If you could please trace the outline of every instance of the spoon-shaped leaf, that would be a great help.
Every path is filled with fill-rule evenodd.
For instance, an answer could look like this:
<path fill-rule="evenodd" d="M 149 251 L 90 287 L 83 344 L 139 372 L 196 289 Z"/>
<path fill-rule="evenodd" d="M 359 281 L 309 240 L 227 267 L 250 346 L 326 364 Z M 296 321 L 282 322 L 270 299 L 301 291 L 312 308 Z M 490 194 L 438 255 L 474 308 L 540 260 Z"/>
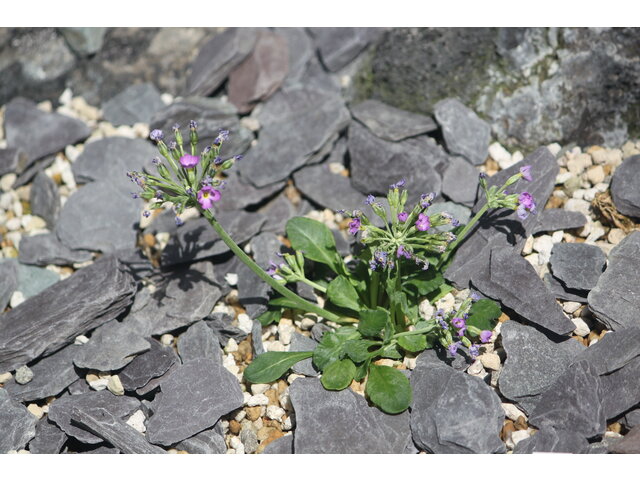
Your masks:
<path fill-rule="evenodd" d="M 252 383 L 270 383 L 276 381 L 294 365 L 300 361 L 309 358 L 314 354 L 311 350 L 304 352 L 266 352 L 256 357 L 252 362 L 244 371 L 244 378 Z"/>

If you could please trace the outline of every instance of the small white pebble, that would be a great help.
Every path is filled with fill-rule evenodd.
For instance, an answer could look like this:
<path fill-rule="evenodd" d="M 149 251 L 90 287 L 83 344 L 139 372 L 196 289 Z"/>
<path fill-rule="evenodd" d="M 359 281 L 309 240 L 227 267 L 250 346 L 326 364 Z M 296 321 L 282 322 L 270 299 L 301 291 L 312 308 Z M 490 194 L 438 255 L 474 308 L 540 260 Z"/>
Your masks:
<path fill-rule="evenodd" d="M 562 148 L 558 143 L 553 143 L 549 145 L 547 145 L 547 149 L 551 152 L 552 155 L 557 156 L 560 152 Z"/>
<path fill-rule="evenodd" d="M 570 319 L 576 327 L 573 333 L 574 333 L 579 336 L 584 337 L 590 334 L 590 329 L 586 322 L 582 319 L 578 317 Z"/>
<path fill-rule="evenodd" d="M 9 304 L 11 308 L 15 308 L 16 307 L 25 301 L 25 298 L 23 293 L 19 291 L 15 291 L 11 296 Z"/>
<path fill-rule="evenodd" d="M 287 324 L 286 322 L 292 322 L 289 320 L 283 319 L 278 326 L 278 330 L 279 340 L 283 345 L 290 345 L 292 336 L 295 331 L 295 329 L 291 323 Z"/>
<path fill-rule="evenodd" d="M 120 379 L 118 375 L 113 375 L 108 379 L 107 388 L 110 392 L 117 396 L 121 396 L 124 395 L 124 389 Z"/>
<path fill-rule="evenodd" d="M 226 346 L 225 347 L 225 351 L 226 353 L 230 353 L 238 351 L 238 345 L 235 339 L 231 338 L 229 338 L 229 339 Z"/>
<path fill-rule="evenodd" d="M 478 359 L 486 369 L 493 370 L 499 370 L 501 367 L 500 357 L 495 353 L 484 353 L 478 357 Z"/>
<path fill-rule="evenodd" d="M 291 384 L 298 378 L 304 378 L 304 375 L 294 374 L 290 374 L 287 378 L 287 383 Z"/>
<path fill-rule="evenodd" d="M 341 173 L 344 169 L 345 168 L 343 164 L 336 162 L 331 162 L 328 164 L 328 168 L 331 173 L 337 175 Z"/>
<path fill-rule="evenodd" d="M 530 435 L 527 430 L 517 430 L 512 432 L 511 432 L 510 436 L 511 442 L 513 446 L 512 448 L 516 446 L 519 442 L 530 437 Z"/>
<path fill-rule="evenodd" d="M 280 422 L 282 418 L 285 414 L 286 413 L 284 409 L 280 407 L 273 405 L 269 405 L 266 410 L 266 414 L 269 419 L 278 421 Z"/>
<path fill-rule="evenodd" d="M 475 360 L 473 364 L 468 367 L 467 372 L 471 375 L 478 376 L 482 374 L 484 372 L 486 375 L 482 362 L 479 360 Z"/>
<path fill-rule="evenodd" d="M 255 395 L 251 395 L 247 402 L 247 406 L 251 407 L 256 406 L 265 406 L 269 404 L 269 399 L 266 395 L 262 394 L 259 394 Z"/>
<path fill-rule="evenodd" d="M 300 329 L 305 331 L 309 331 L 314 326 L 316 322 L 312 319 L 307 317 L 304 317 L 300 322 Z"/>
<path fill-rule="evenodd" d="M 447 294 L 436 302 L 436 308 L 441 309 L 442 309 L 446 312 L 450 310 L 454 307 L 455 303 L 455 298 L 452 293 L 447 293 Z"/>
<path fill-rule="evenodd" d="M 32 403 L 27 406 L 27 410 L 37 418 L 39 419 L 43 417 L 44 413 L 41 407 L 36 404 Z"/>
<path fill-rule="evenodd" d="M 240 410 L 236 416 L 235 419 L 237 422 L 242 422 L 245 418 L 247 414 L 248 413 L 244 410 Z"/>
<path fill-rule="evenodd" d="M 126 423 L 142 434 L 146 433 L 146 429 L 145 422 L 146 418 L 142 410 L 138 410 L 126 420 Z"/>
<path fill-rule="evenodd" d="M 97 391 L 105 390 L 106 389 L 109 382 L 109 378 L 98 378 L 90 380 L 89 379 L 89 375 L 87 375 L 87 381 L 92 389 L 96 390 Z"/>
<path fill-rule="evenodd" d="M 533 246 L 534 238 L 533 236 L 529 236 L 526 240 L 522 251 L 522 255 L 525 256 L 531 254 L 533 251 Z"/>
<path fill-rule="evenodd" d="M 250 317 L 246 314 L 244 313 L 240 313 L 237 318 L 238 322 L 238 328 L 244 332 L 248 334 L 251 333 L 253 326 L 253 322 Z"/>
<path fill-rule="evenodd" d="M 82 345 L 87 343 L 90 340 L 84 335 L 80 335 L 76 337 L 75 336 L 74 344 L 78 345 Z"/>
<path fill-rule="evenodd" d="M 8 173 L 0 178 L 0 188 L 3 192 L 7 192 L 11 190 L 11 188 L 15 181 L 17 177 L 16 174 L 12 173 Z"/>
<path fill-rule="evenodd" d="M 577 302 L 568 301 L 564 303 L 562 307 L 565 312 L 569 314 L 575 313 L 574 312 L 580 308 L 581 304 L 581 303 Z"/>
<path fill-rule="evenodd" d="M 239 447 L 243 447 L 242 442 L 241 442 L 239 437 L 237 436 L 231 436 L 229 443 L 231 447 L 235 449 L 237 451 L 241 448 Z"/>
<path fill-rule="evenodd" d="M 551 235 L 552 243 L 554 244 L 561 243 L 564 235 L 564 231 L 560 230 L 558 230 Z"/>
<path fill-rule="evenodd" d="M 290 416 L 289 415 L 282 423 L 282 430 L 285 431 L 290 431 L 293 427 L 292 417 Z"/>
<path fill-rule="evenodd" d="M 270 385 L 268 384 L 252 384 L 250 388 L 253 395 L 256 395 L 263 394 L 268 390 L 270 389 Z"/>
<path fill-rule="evenodd" d="M 3 372 L 5 373 L 0 373 L 0 383 L 4 384 L 5 383 L 9 381 L 13 378 L 13 375 L 9 372 Z"/>
<path fill-rule="evenodd" d="M 225 279 L 230 286 L 236 286 L 238 281 L 238 275 L 235 273 L 228 273 L 225 275 Z"/>
<path fill-rule="evenodd" d="M 160 339 L 161 343 L 166 346 L 168 346 L 172 344 L 174 340 L 175 337 L 173 335 L 166 333 L 168 334 L 163 334 Z"/>
<path fill-rule="evenodd" d="M 223 366 L 230 372 L 235 375 L 239 375 L 239 368 L 236 364 L 233 355 L 230 353 L 223 357 Z"/>
<path fill-rule="evenodd" d="M 419 305 L 419 311 L 420 317 L 426 320 L 430 320 L 432 317 L 435 310 L 434 306 L 430 303 L 428 299 L 424 299 L 426 300 L 421 301 Z"/>
<path fill-rule="evenodd" d="M 523 412 L 516 406 L 514 404 L 506 403 L 501 404 L 506 416 L 513 421 L 516 422 L 521 415 L 527 420 L 527 415 Z"/>

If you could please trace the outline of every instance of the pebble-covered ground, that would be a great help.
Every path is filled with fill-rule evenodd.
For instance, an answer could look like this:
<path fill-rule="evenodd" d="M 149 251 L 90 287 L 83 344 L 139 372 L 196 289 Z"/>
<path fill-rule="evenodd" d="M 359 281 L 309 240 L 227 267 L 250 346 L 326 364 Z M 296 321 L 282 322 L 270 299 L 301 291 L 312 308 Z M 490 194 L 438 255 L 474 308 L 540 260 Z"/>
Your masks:
<path fill-rule="evenodd" d="M 380 32 L 364 28 L 339 41 L 351 47 L 340 50 L 318 31 L 229 29 L 201 44 L 187 79 L 190 97 L 162 93 L 150 83 L 137 83 L 96 107 L 67 88 L 55 102 L 15 98 L 0 108 L 0 313 L 0 381 L 0 453 L 576 453 L 640 452 L 640 325 L 635 314 L 640 306 L 640 235 L 635 221 L 640 217 L 640 142 L 631 139 L 617 148 L 550 144 L 529 153 L 509 151 L 491 138 L 491 126 L 453 97 L 436 104 L 433 117 L 400 110 L 374 100 L 351 105 L 346 94 L 359 58 Z M 445 275 L 457 288 L 433 305 L 421 303 L 420 314 L 429 319 L 437 308 L 451 309 L 474 291 L 500 302 L 504 311 L 491 339 L 474 362 L 464 351 L 454 358 L 437 349 L 387 364 L 409 372 L 415 400 L 409 411 L 391 417 L 368 405 L 360 382 L 341 392 L 325 391 L 310 360 L 298 363 L 290 374 L 272 384 L 247 384 L 241 372 L 262 351 L 311 350 L 331 325 L 313 315 L 287 311 L 277 325 L 263 327 L 254 319 L 265 310 L 270 291 L 233 256 L 196 212 L 188 212 L 178 228 L 171 209 L 143 217 L 144 205 L 129 195 L 135 189 L 124 173 L 148 166 L 156 150 L 148 138 L 151 128 L 186 127 L 189 119 L 198 120 L 203 138 L 214 137 L 221 127 L 232 130 L 227 154 L 244 153 L 245 157 L 229 178 L 216 214 L 234 238 L 265 268 L 286 243 L 284 224 L 294 215 L 307 215 L 334 229 L 339 249 L 346 254 L 354 240 L 339 209 L 362 208 L 365 193 L 383 194 L 388 185 L 404 177 L 414 198 L 427 190 L 440 193 L 434 209 L 449 212 L 465 223 L 479 206 L 475 195 L 480 171 L 500 185 L 523 165 L 532 165 L 533 182 L 513 185 L 514 191 L 530 190 L 538 202 L 538 213 L 521 222 L 513 212 L 474 229 Z M 324 302 L 313 291 L 301 290 L 302 295 Z"/>

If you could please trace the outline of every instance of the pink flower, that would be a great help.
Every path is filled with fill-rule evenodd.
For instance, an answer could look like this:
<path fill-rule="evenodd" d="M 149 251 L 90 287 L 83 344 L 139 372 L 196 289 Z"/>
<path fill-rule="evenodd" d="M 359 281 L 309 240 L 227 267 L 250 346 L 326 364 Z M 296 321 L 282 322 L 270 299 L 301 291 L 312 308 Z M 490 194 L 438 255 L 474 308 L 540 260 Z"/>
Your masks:
<path fill-rule="evenodd" d="M 431 225 L 430 223 L 430 219 L 426 214 L 420 213 L 418 217 L 418 219 L 415 224 L 417 229 L 420 231 L 425 231 L 429 229 Z"/>
<path fill-rule="evenodd" d="M 213 203 L 219 201 L 221 197 L 221 193 L 217 190 L 210 186 L 205 186 L 197 193 L 197 199 L 203 209 L 208 210 L 213 206 Z"/>
<path fill-rule="evenodd" d="M 190 154 L 186 154 L 181 157 L 179 161 L 182 167 L 187 168 L 191 168 L 195 167 L 198 163 L 200 159 L 198 156 L 188 155 Z"/>
<path fill-rule="evenodd" d="M 482 330 L 480 336 L 480 340 L 482 343 L 486 343 L 489 342 L 492 336 L 492 332 L 488 330 Z"/>

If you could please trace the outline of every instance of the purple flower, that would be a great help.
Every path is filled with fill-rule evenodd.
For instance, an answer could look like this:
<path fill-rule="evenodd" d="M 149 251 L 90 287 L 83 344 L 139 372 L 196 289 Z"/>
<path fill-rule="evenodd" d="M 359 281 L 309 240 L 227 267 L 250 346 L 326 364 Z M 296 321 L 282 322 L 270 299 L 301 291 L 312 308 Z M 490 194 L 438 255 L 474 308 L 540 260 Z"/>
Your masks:
<path fill-rule="evenodd" d="M 198 156 L 194 156 L 189 154 L 186 154 L 181 157 L 179 161 L 183 168 L 191 168 L 195 167 L 198 163 L 200 159 Z"/>
<path fill-rule="evenodd" d="M 474 302 L 475 302 L 481 299 L 480 295 L 476 292 L 472 292 L 470 295 L 471 300 Z"/>
<path fill-rule="evenodd" d="M 174 123 L 172 127 L 173 130 L 175 131 L 179 130 L 180 127 L 178 123 Z"/>
<path fill-rule="evenodd" d="M 486 343 L 489 342 L 492 336 L 492 332 L 488 330 L 483 330 L 480 334 L 480 340 L 482 343 Z"/>
<path fill-rule="evenodd" d="M 536 204 L 533 197 L 530 193 L 526 192 L 522 192 L 518 198 L 518 202 L 517 213 L 519 217 L 523 220 L 527 218 L 529 212 L 535 214 L 536 212 Z"/>
<path fill-rule="evenodd" d="M 177 148 L 177 143 L 175 141 L 171 141 L 170 143 L 169 141 L 168 148 L 171 150 L 176 150 Z"/>
<path fill-rule="evenodd" d="M 189 125 L 190 129 L 197 129 L 197 122 L 193 120 L 190 120 Z"/>
<path fill-rule="evenodd" d="M 420 231 L 425 231 L 429 229 L 431 225 L 429 217 L 426 214 L 420 213 L 418 219 L 415 224 L 417 229 Z"/>
<path fill-rule="evenodd" d="M 479 174 L 479 178 L 481 179 L 485 179 L 487 178 L 487 174 L 484 172 L 480 172 Z"/>
<path fill-rule="evenodd" d="M 360 218 L 353 218 L 349 224 L 348 225 L 350 234 L 355 235 L 357 234 L 359 230 L 361 225 L 361 221 Z"/>
<path fill-rule="evenodd" d="M 216 166 L 221 165 L 223 162 L 222 158 L 218 156 L 213 161 Z"/>
<path fill-rule="evenodd" d="M 213 143 L 216 145 L 220 145 L 227 139 L 229 135 L 229 131 L 227 130 L 220 130 L 218 135 L 214 141 Z"/>
<path fill-rule="evenodd" d="M 466 326 L 466 323 L 464 319 L 459 317 L 454 317 L 451 322 L 453 325 L 455 327 L 459 329 L 460 329 Z"/>
<path fill-rule="evenodd" d="M 176 226 L 180 227 L 180 226 L 184 225 L 184 221 L 178 216 L 175 217 L 175 222 Z"/>
<path fill-rule="evenodd" d="M 439 318 L 438 321 L 441 328 L 446 329 L 444 330 L 448 329 L 448 325 L 447 325 L 446 321 L 443 320 L 445 319 Z"/>
<path fill-rule="evenodd" d="M 147 210 L 144 210 L 142 214 L 145 218 L 149 218 L 151 214 L 151 212 Z"/>
<path fill-rule="evenodd" d="M 202 179 L 201 184 L 204 186 L 211 186 L 213 182 L 213 178 L 209 175 L 207 175 Z"/>
<path fill-rule="evenodd" d="M 476 358 L 479 354 L 479 346 L 473 343 L 469 349 L 469 352 L 472 358 Z"/>
<path fill-rule="evenodd" d="M 457 341 L 459 342 L 452 343 L 448 348 L 449 353 L 453 356 L 455 356 L 457 352 L 458 348 L 461 344 L 461 342 Z"/>
<path fill-rule="evenodd" d="M 162 130 L 156 129 L 155 129 L 151 131 L 150 135 L 150 139 L 156 141 L 160 141 L 164 138 L 164 134 Z"/>
<path fill-rule="evenodd" d="M 434 192 L 426 194 L 422 194 L 420 198 L 420 204 L 422 208 L 428 208 L 431 204 L 436 195 Z"/>
<path fill-rule="evenodd" d="M 274 276 L 276 273 L 278 269 L 278 266 L 272 261 L 270 261 L 270 265 L 268 269 L 266 271 L 270 276 Z"/>
<path fill-rule="evenodd" d="M 374 203 L 375 199 L 375 198 L 373 195 L 369 194 L 366 198 L 364 203 L 367 205 L 371 205 Z"/>
<path fill-rule="evenodd" d="M 531 175 L 531 165 L 526 165 L 520 168 L 520 172 L 522 176 L 526 181 L 531 182 L 533 179 Z"/>
<path fill-rule="evenodd" d="M 451 223 L 452 226 L 454 227 L 458 227 L 460 224 L 459 220 L 455 218 L 452 218 Z"/>
<path fill-rule="evenodd" d="M 467 329 L 466 325 L 465 327 L 460 328 L 457 333 L 458 336 L 461 337 L 465 335 Z"/>
<path fill-rule="evenodd" d="M 221 193 L 217 190 L 209 186 L 205 186 L 197 193 L 197 199 L 202 208 L 206 210 L 210 209 L 213 205 L 213 203 L 219 201 L 221 197 Z"/>
<path fill-rule="evenodd" d="M 408 259 L 412 258 L 411 257 L 411 253 L 406 250 L 403 245 L 400 245 L 397 250 L 397 258 L 401 258 L 403 256 Z"/>
<path fill-rule="evenodd" d="M 374 260 L 373 259 L 369 261 L 369 268 L 373 271 L 375 271 L 378 267 L 378 263 Z"/>
<path fill-rule="evenodd" d="M 408 216 L 408 213 L 406 212 L 401 212 L 397 214 L 397 216 L 398 220 L 403 223 L 407 220 Z"/>
<path fill-rule="evenodd" d="M 390 185 L 389 189 L 398 189 L 402 187 L 406 184 L 406 180 L 405 179 L 401 179 L 400 181 L 394 184 Z"/>
<path fill-rule="evenodd" d="M 374 253 L 374 257 L 375 261 L 383 265 L 387 262 L 387 252 L 379 250 L 378 250 Z"/>

